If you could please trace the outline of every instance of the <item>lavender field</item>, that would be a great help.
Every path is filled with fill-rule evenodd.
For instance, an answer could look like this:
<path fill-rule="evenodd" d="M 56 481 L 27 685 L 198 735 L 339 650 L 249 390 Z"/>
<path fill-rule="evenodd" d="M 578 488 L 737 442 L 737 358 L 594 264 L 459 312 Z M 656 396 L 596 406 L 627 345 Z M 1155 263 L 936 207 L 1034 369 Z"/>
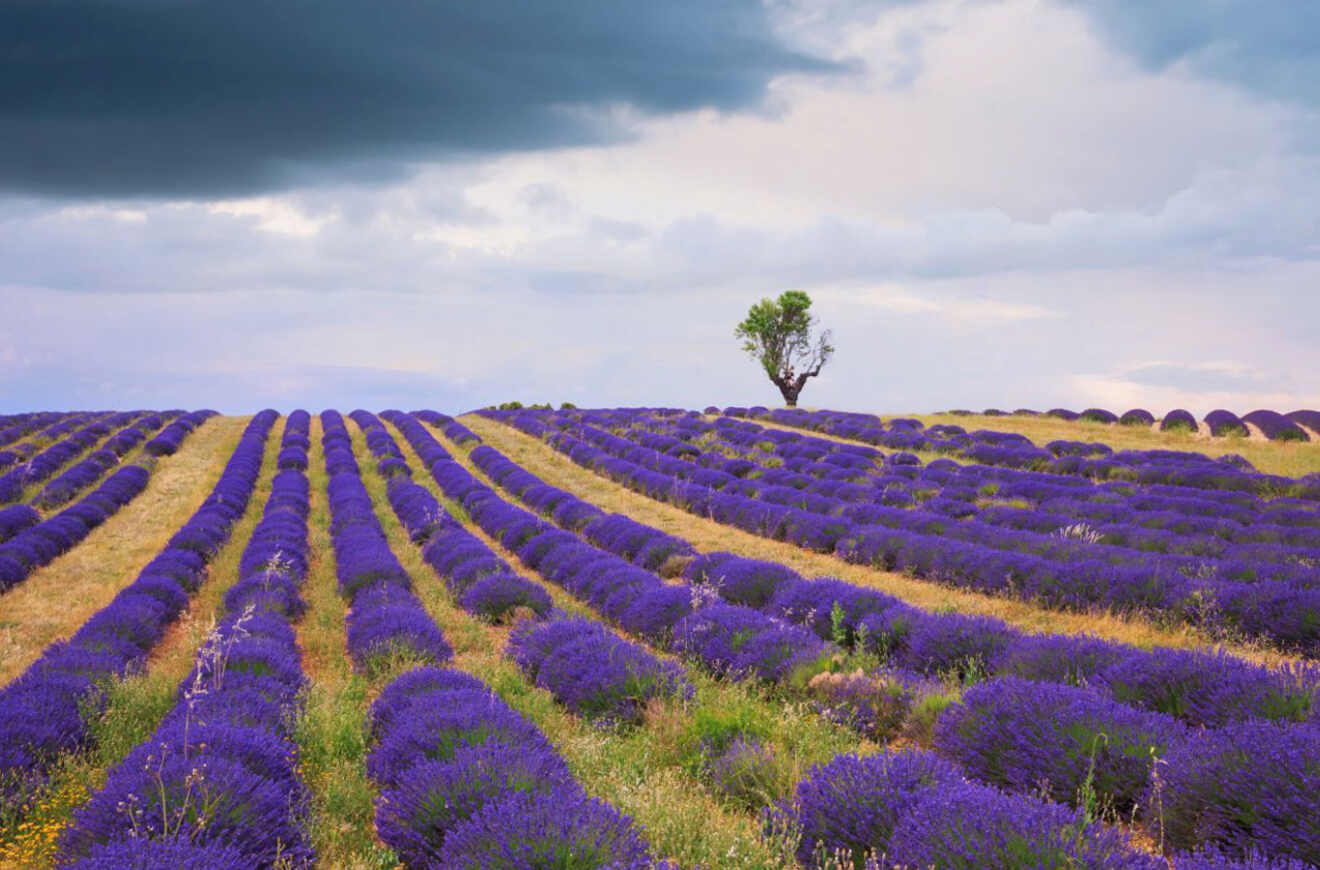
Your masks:
<path fill-rule="evenodd" d="M 204 410 L 38 412 L 0 417 L 0 866 L 81 868 L 796 868 L 1316 868 L 1320 853 L 1320 412 L 1088 410 L 953 411 L 919 418 L 758 407 L 564 409 L 427 411 L 219 414 Z"/>

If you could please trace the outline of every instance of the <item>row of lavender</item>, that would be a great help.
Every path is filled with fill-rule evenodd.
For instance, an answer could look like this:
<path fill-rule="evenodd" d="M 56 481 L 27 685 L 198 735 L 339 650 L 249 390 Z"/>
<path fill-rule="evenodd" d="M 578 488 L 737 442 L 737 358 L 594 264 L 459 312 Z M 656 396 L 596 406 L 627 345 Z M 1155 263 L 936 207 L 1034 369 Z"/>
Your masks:
<path fill-rule="evenodd" d="M 75 504 L 45 519 L 27 505 L 13 505 L 0 510 L 0 593 L 24 581 L 32 572 L 72 549 L 96 528 L 145 489 L 152 473 L 148 465 L 128 464 L 117 468 L 94 490 Z M 160 455 L 177 450 L 185 437 L 215 412 L 199 411 L 183 415 L 163 429 L 147 446 L 160 441 Z M 126 429 L 116 447 L 127 452 L 129 444 L 146 432 L 131 434 Z M 90 476 L 76 466 L 67 473 L 81 481 Z M 102 462 L 88 458 L 98 470 Z M 101 475 L 97 473 L 88 485 Z"/>
<path fill-rule="evenodd" d="M 12 465 L 30 458 L 42 449 L 42 445 L 46 445 L 107 412 L 39 412 L 26 415 L 18 415 L 8 418 L 6 423 L 0 424 L 0 449 L 0 471 L 5 471 Z M 26 441 L 18 440 L 30 435 Z"/>
<path fill-rule="evenodd" d="M 711 583 L 728 601 L 763 602 L 765 612 L 810 626 L 818 636 L 874 646 L 895 665 L 928 673 L 961 670 L 963 678 L 983 668 L 1001 676 L 977 687 L 937 721 L 936 747 L 978 777 L 1012 789 L 1033 791 L 1046 781 L 1055 800 L 1075 800 L 1086 782 L 1111 806 L 1130 812 L 1141 808 L 1149 824 L 1165 828 L 1170 848 L 1185 848 L 1206 840 L 1232 849 L 1261 848 L 1275 854 L 1320 858 L 1310 850 L 1314 831 L 1298 820 L 1313 815 L 1314 797 L 1305 785 L 1320 763 L 1315 725 L 1320 673 L 1310 669 L 1270 672 L 1223 656 L 1160 650 L 1150 653 L 1089 638 L 1025 637 L 990 619 L 922 613 L 881 594 L 832 580 L 806 581 L 781 566 L 713 554 L 691 561 L 688 574 Z M 577 500 L 546 486 L 485 446 L 473 450 L 473 460 L 526 499 L 559 514 Z M 617 552 L 639 554 L 668 535 L 612 517 L 614 536 L 595 535 Z M 1206 805 L 1231 811 L 1235 800 L 1263 809 L 1255 826 L 1243 832 L 1237 822 L 1206 813 Z M 1170 759 L 1157 810 L 1151 807 L 1151 756 Z M 1271 747 L 1269 765 L 1244 764 L 1239 754 L 1247 747 Z M 725 618 L 717 628 L 725 643 L 742 632 L 736 621 Z M 1222 725 L 1237 719 L 1243 723 L 1197 731 L 1188 725 Z M 1216 783 L 1232 780 L 1237 793 L 1220 791 Z M 1270 720 L 1303 720 L 1305 724 L 1274 724 Z M 581 527 L 590 537 L 595 519 Z"/>
<path fill-rule="evenodd" d="M 1297 410 L 1285 414 L 1265 409 L 1259 409 L 1240 416 L 1226 409 L 1214 409 L 1202 419 L 1212 437 L 1248 436 L 1249 432 L 1246 422 L 1256 426 L 1271 441 L 1311 441 L 1309 432 L 1320 432 L 1320 410 Z M 1155 416 L 1145 409 L 1133 409 L 1119 415 L 1105 409 L 1091 408 L 1078 412 L 1060 408 L 1052 409 L 1043 413 L 1026 408 L 1013 411 L 1010 415 L 1031 417 L 1048 416 L 1068 421 L 1079 420 L 1098 423 L 1153 427 L 1156 422 Z M 1195 416 L 1185 409 L 1174 409 L 1159 420 L 1160 431 L 1200 431 Z M 986 416 L 1010 416 L 1009 412 L 993 408 L 980 412 Z M 974 412 L 958 408 L 947 413 L 960 416 L 971 416 Z"/>
<path fill-rule="evenodd" d="M 45 481 L 73 458 L 85 452 L 115 429 L 125 426 L 140 416 L 144 416 L 144 412 L 121 412 L 91 420 L 24 462 L 0 475 L 0 503 L 9 503 L 19 500 L 25 488 Z"/>
<path fill-rule="evenodd" d="M 109 770 L 105 785 L 76 813 L 62 840 L 59 863 L 82 870 L 109 870 L 123 867 L 304 868 L 314 860 L 306 831 L 307 792 L 297 773 L 298 751 L 291 734 L 306 683 L 292 622 L 306 609 L 299 592 L 308 568 L 309 485 L 304 471 L 290 468 L 275 473 L 264 510 L 240 558 L 237 583 L 227 590 L 222 616 L 199 650 L 193 669 L 179 686 L 175 704 L 150 737 Z M 306 411 L 294 411 L 285 425 L 281 455 L 306 450 L 310 418 Z"/>
<path fill-rule="evenodd" d="M 81 491 L 100 479 L 102 475 L 119 463 L 127 453 L 150 437 L 171 419 L 171 412 L 160 414 L 147 414 L 109 437 L 97 448 L 47 482 L 33 499 L 33 505 L 46 510 L 65 504 Z M 181 424 L 185 434 L 205 417 L 194 416 Z"/>
<path fill-rule="evenodd" d="M 136 424 L 118 435 L 115 439 L 132 438 L 134 447 L 141 439 L 135 437 L 134 429 L 141 429 L 145 435 L 159 428 L 163 423 L 186 415 L 182 408 L 159 412 L 137 411 L 117 414 L 82 413 L 69 415 L 41 415 L 36 419 L 56 421 L 28 441 L 0 451 L 0 471 L 7 472 L 0 480 L 0 493 L 11 494 L 25 486 L 43 479 L 80 450 L 75 450 L 79 443 L 87 443 L 87 439 L 74 430 L 92 427 L 92 431 L 106 431 L 120 420 L 140 418 Z M 167 429 L 148 443 L 144 452 L 156 456 L 173 454 L 187 429 Z M 117 439 L 102 446 L 113 449 L 120 456 L 127 451 Z M 44 454 L 40 445 L 58 438 L 64 439 L 49 446 Z M 208 410 L 201 413 L 211 416 L 217 412 Z M 23 427 L 15 427 L 5 431 L 12 433 Z M 25 463 L 18 469 L 9 470 L 18 463 Z"/>
<path fill-rule="evenodd" d="M 38 509 L 48 510 L 66 503 L 81 491 L 89 487 L 120 462 L 125 455 L 168 421 L 183 412 L 168 411 L 160 414 L 145 413 L 134 422 L 110 436 L 84 459 L 73 464 L 43 487 L 32 500 L 34 506 L 15 504 L 0 508 L 0 544 L 19 532 L 40 522 L 41 514 Z M 174 447 L 210 412 L 197 412 L 170 428 L 180 430 Z M 25 471 L 10 472 L 22 477 Z M 161 439 L 152 439 L 152 445 Z M 13 484 L 22 488 L 20 482 Z"/>
<path fill-rule="evenodd" d="M 642 445 L 701 466 L 701 471 L 670 464 L 718 490 L 749 476 L 778 488 L 782 497 L 794 496 L 783 487 L 836 499 L 920 510 L 958 519 L 974 518 L 1004 524 L 1000 514 L 1012 509 L 1000 502 L 1051 502 L 1050 517 L 1031 517 L 1026 527 L 1055 533 L 1073 520 L 1072 513 L 1087 502 L 1105 508 L 1096 518 L 1106 523 L 1098 542 L 1154 553 L 1167 552 L 1274 563 L 1314 563 L 1320 550 L 1320 515 L 1311 503 L 1292 499 L 1266 501 L 1245 493 L 1208 493 L 1184 487 L 1116 482 L 1093 483 L 1084 479 L 936 460 L 923 467 L 909 454 L 883 454 L 873 448 L 846 444 L 727 418 L 707 422 L 693 412 L 679 417 L 639 413 L 607 415 L 603 420 L 613 431 Z M 817 500 L 817 509 L 827 513 L 833 504 Z M 987 499 L 992 510 L 981 513 Z"/>
<path fill-rule="evenodd" d="M 824 496 L 814 497 L 834 514 L 796 506 L 797 489 L 736 477 L 737 489 L 715 489 L 700 482 L 712 469 L 650 449 L 578 421 L 571 413 L 546 414 L 482 412 L 546 441 L 581 465 L 650 496 L 753 533 L 836 554 L 848 561 L 911 573 L 927 579 L 996 594 L 1023 597 L 1057 607 L 1084 608 L 1100 605 L 1124 611 L 1149 610 L 1173 614 L 1192 622 L 1222 621 L 1247 634 L 1264 637 L 1310 656 L 1320 655 L 1320 590 L 1304 580 L 1315 571 L 1300 565 L 1295 580 L 1249 581 L 1199 576 L 1201 561 L 1162 568 L 1143 563 L 1123 565 L 1088 557 L 1084 543 L 1043 535 L 1058 560 L 1037 553 L 998 549 L 992 540 L 1001 534 L 1023 539 L 1025 534 L 986 526 L 988 533 L 950 537 L 972 527 L 941 516 L 932 529 L 908 522 L 908 512 L 873 504 L 852 504 Z"/>
<path fill-rule="evenodd" d="M 65 420 L 81 412 L 27 412 L 0 416 L 0 448 L 7 448 L 24 437 L 59 425 Z"/>
<path fill-rule="evenodd" d="M 1094 459 L 1072 454 L 1082 442 L 1051 442 L 1065 447 L 1062 455 L 1036 445 L 1023 435 L 989 430 L 968 431 L 957 425 L 938 425 L 927 428 L 915 419 L 899 418 L 885 422 L 875 415 L 849 412 L 730 407 L 723 410 L 727 416 L 759 418 L 779 425 L 809 430 L 892 449 L 936 452 L 984 464 L 1084 476 L 1096 479 L 1121 479 L 1144 483 L 1169 483 L 1202 489 L 1249 492 L 1268 497 L 1287 495 L 1314 501 L 1320 500 L 1320 476 L 1312 475 L 1298 479 L 1258 473 L 1240 456 L 1231 455 L 1215 459 L 1190 451 L 1156 450 L 1112 450 L 1099 442 L 1082 445 L 1094 453 Z M 719 408 L 709 407 L 706 414 L 719 414 Z"/>
<path fill-rule="evenodd" d="M 437 667 L 452 654 L 439 631 L 410 590 L 410 579 L 393 554 L 375 516 L 340 414 L 326 411 L 323 417 L 334 545 L 340 589 L 352 602 L 349 650 L 357 668 L 370 671 L 380 666 L 382 655 L 402 656 L 431 663 L 403 674 L 386 687 L 371 709 L 368 774 L 381 789 L 376 816 L 378 833 L 409 867 L 557 867 L 571 855 L 574 867 L 649 868 L 655 866 L 640 831 L 609 805 L 586 795 L 543 734 L 473 676 Z M 439 531 L 445 524 L 440 506 L 420 504 L 401 486 L 408 482 L 402 457 L 380 441 L 379 421 L 367 430 L 382 471 L 390 479 L 391 503 L 405 506 L 400 515 L 415 541 L 426 541 L 430 554 L 446 549 Z"/>
<path fill-rule="evenodd" d="M 257 481 L 267 436 L 279 415 L 271 409 L 253 416 L 212 491 L 191 517 L 127 587 L 85 623 L 69 640 L 52 644 L 17 680 L 0 690 L 0 801 L 11 814 L 28 802 L 63 754 L 84 748 L 91 734 L 85 716 L 99 708 L 105 683 L 141 667 L 169 625 L 177 619 L 206 576 L 207 565 L 229 535 L 234 522 L 243 513 Z"/>

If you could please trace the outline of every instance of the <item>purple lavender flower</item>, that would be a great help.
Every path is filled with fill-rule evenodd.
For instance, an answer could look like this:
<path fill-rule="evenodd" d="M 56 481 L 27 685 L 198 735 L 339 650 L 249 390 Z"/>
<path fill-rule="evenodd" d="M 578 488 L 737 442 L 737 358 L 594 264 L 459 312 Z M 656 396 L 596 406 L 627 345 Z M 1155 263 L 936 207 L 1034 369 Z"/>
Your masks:
<path fill-rule="evenodd" d="M 1291 858 L 1320 865 L 1320 749 L 1320 731 L 1312 724 L 1249 721 L 1200 732 L 1169 753 L 1146 797 L 1146 824 L 1171 850 L 1182 850 L 1208 843 L 1235 855 L 1257 850 L 1268 857 Z"/>
<path fill-rule="evenodd" d="M 1185 729 L 1171 717 L 1140 711 L 1117 703 L 1095 690 L 1003 677 L 967 689 L 960 703 L 947 708 L 935 722 L 935 749 L 962 764 L 973 777 L 1016 791 L 1030 791 L 1044 783 L 1050 798 L 1068 803 L 1078 802 L 1085 783 L 1103 802 L 1124 813 L 1137 803 L 1147 789 L 1153 757 L 1162 757 L 1186 743 Z"/>
<path fill-rule="evenodd" d="M 373 739 L 378 739 L 400 715 L 415 703 L 433 703 L 442 694 L 456 692 L 482 692 L 490 694 L 484 684 L 476 678 L 460 671 L 432 666 L 422 666 L 410 670 L 393 679 L 381 692 L 371 707 L 369 715 L 369 732 Z"/>
<path fill-rule="evenodd" d="M 650 870 L 653 863 L 645 843 L 629 818 L 602 801 L 582 795 L 576 787 L 560 786 L 548 792 L 515 793 L 486 805 L 446 837 L 439 866 L 461 870 L 486 870 L 498 867 L 507 870 L 540 870 L 549 866 L 561 870 L 592 870 L 597 867 L 612 870 Z"/>
<path fill-rule="evenodd" d="M 777 563 L 739 557 L 724 553 L 707 553 L 690 562 L 683 575 L 692 582 L 708 584 L 715 588 L 725 600 L 757 609 L 764 608 L 782 584 L 802 581 L 800 575 L 788 568 Z"/>
<path fill-rule="evenodd" d="M 1138 408 L 1129 410 L 1120 417 L 1118 422 L 1122 425 L 1139 426 L 1152 426 L 1155 422 L 1155 416 L 1147 410 Z"/>
<path fill-rule="evenodd" d="M 934 867 L 973 870 L 1015 870 L 1019 868 L 1054 868 L 1083 867 L 1098 870 L 1163 870 L 1167 864 L 1157 857 L 1134 850 L 1116 830 L 1097 824 L 1085 825 L 1078 813 L 1061 805 L 1021 795 L 1012 795 L 972 783 L 953 783 L 924 791 L 912 809 L 901 817 L 889 842 L 887 861 L 903 867 Z"/>
<path fill-rule="evenodd" d="M 1078 686 L 1091 682 L 1099 673 L 1131 656 L 1145 657 L 1137 648 L 1115 643 L 1088 635 L 1041 634 L 1020 636 L 988 662 L 989 672 L 998 675 L 1009 675 L 1027 679 Z"/>
<path fill-rule="evenodd" d="M 591 719 L 624 724 L 636 724 L 640 721 L 648 702 L 655 697 L 687 694 L 692 690 L 678 665 L 663 662 L 641 647 L 623 640 L 598 624 L 582 620 L 565 620 L 563 624 L 551 623 L 518 631 L 510 641 L 510 652 L 527 674 L 573 712 Z"/>
<path fill-rule="evenodd" d="M 468 588 L 459 599 L 459 606 L 489 623 L 501 623 L 519 608 L 530 611 L 538 617 L 543 617 L 550 611 L 552 604 L 550 596 L 543 588 L 529 580 L 514 574 L 496 574 L 481 579 Z"/>
<path fill-rule="evenodd" d="M 1291 420 L 1279 413 L 1270 410 L 1260 409 L 1250 412 L 1242 417 L 1243 421 L 1257 426 L 1270 441 L 1310 441 L 1309 436 Z"/>
<path fill-rule="evenodd" d="M 253 867 L 252 857 L 241 850 L 227 845 L 214 843 L 198 843 L 185 839 L 161 840 L 126 837 L 95 846 L 87 856 L 68 866 L 68 870 L 249 870 Z"/>
<path fill-rule="evenodd" d="M 674 652 L 696 656 L 708 669 L 736 678 L 756 677 L 774 684 L 802 672 L 818 669 L 828 654 L 828 648 L 809 632 L 797 626 L 786 625 L 747 608 L 723 603 L 697 608 L 673 627 L 673 647 Z"/>
<path fill-rule="evenodd" d="M 1214 727 L 1249 718 L 1302 721 L 1311 718 L 1320 707 L 1320 666 L 1287 667 L 1274 670 L 1247 662 L 1223 652 L 1180 650 L 1158 647 L 1149 653 L 1131 655 L 1107 668 L 1099 676 L 1098 683 L 1119 701 L 1170 715 L 1190 724 Z"/>
<path fill-rule="evenodd" d="M 406 866 L 438 866 L 443 845 L 450 832 L 492 801 L 506 799 L 510 796 L 573 788 L 572 779 L 564 762 L 544 745 L 522 746 L 493 739 L 481 744 L 460 746 L 451 760 L 418 762 L 407 768 L 393 787 L 383 790 L 376 802 L 376 826 L 383 842 L 392 847 Z"/>
<path fill-rule="evenodd" d="M 428 703 L 415 705 L 406 709 L 405 714 L 392 718 L 367 758 L 366 767 L 368 775 L 383 786 L 394 786 L 411 767 L 422 761 L 451 761 L 462 746 L 481 745 L 490 740 L 498 740 L 511 745 L 547 745 L 544 737 L 529 721 L 506 706 L 495 695 L 459 692 L 442 699 L 433 696 Z"/>
<path fill-rule="evenodd" d="M 789 803 L 765 813 L 766 827 L 801 831 L 796 853 L 800 863 L 809 868 L 822 867 L 826 858 L 839 858 L 859 870 L 871 859 L 889 851 L 889 840 L 895 828 L 920 798 L 929 791 L 951 788 L 962 781 L 956 767 L 932 754 L 919 750 L 869 756 L 841 755 L 828 763 L 811 767 Z"/>
<path fill-rule="evenodd" d="M 1184 409 L 1175 409 L 1165 415 L 1160 424 L 1160 431 L 1198 431 L 1198 426 L 1195 417 L 1189 412 Z"/>
<path fill-rule="evenodd" d="M 1212 436 L 1219 437 L 1225 437 L 1234 435 L 1241 436 L 1248 436 L 1248 430 L 1239 417 L 1232 412 L 1225 409 L 1215 409 L 1208 413 L 1204 420 Z"/>

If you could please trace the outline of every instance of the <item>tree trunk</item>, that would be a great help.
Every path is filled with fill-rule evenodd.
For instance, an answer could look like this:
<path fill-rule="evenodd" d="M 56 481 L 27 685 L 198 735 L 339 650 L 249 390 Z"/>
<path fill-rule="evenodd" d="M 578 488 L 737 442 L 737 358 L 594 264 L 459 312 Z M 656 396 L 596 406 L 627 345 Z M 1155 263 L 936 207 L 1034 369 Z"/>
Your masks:
<path fill-rule="evenodd" d="M 777 384 L 787 407 L 793 408 L 797 406 L 797 400 L 802 388 L 800 384 L 790 382 Z"/>

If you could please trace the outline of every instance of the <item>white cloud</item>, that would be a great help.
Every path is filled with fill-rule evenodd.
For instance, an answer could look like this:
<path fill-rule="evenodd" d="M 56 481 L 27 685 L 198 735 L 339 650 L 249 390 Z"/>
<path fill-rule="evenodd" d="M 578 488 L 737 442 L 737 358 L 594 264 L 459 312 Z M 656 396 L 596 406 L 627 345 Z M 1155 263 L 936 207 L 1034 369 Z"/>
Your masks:
<path fill-rule="evenodd" d="M 824 298 L 856 303 L 890 313 L 913 315 L 935 315 L 965 324 L 977 324 L 992 325 L 996 323 L 1045 319 L 1065 316 L 1060 312 L 1038 304 L 1012 302 L 989 298 L 959 298 L 922 295 L 899 286 L 864 288 L 814 287 L 813 292 Z"/>
<path fill-rule="evenodd" d="M 1261 407 L 1282 412 L 1316 407 L 1316 393 L 1266 389 L 1252 390 L 1194 390 L 1137 383 L 1114 376 L 1084 374 L 1072 376 L 1070 380 L 1078 409 L 1084 406 L 1106 408 L 1120 414 L 1133 407 L 1143 407 L 1161 416 L 1176 407 L 1190 410 L 1199 420 L 1212 409 L 1225 408 L 1240 415 Z"/>
<path fill-rule="evenodd" d="M 206 205 L 207 211 L 212 214 L 256 218 L 255 227 L 264 232 L 305 238 L 317 235 L 325 225 L 335 218 L 332 212 L 313 216 L 300 209 L 288 199 L 267 196 L 241 199 L 214 201 Z"/>

